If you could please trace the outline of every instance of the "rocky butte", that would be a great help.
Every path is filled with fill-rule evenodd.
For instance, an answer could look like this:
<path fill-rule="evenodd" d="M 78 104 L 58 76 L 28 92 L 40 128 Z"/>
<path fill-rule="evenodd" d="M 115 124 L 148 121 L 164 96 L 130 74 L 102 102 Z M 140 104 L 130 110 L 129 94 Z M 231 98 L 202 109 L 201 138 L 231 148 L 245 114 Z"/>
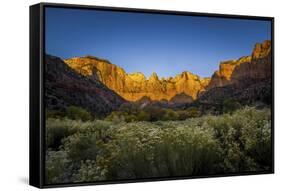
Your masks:
<path fill-rule="evenodd" d="M 186 71 L 174 77 L 165 78 L 159 79 L 156 73 L 153 73 L 148 79 L 140 72 L 128 74 L 121 68 L 113 64 L 108 61 L 99 59 L 95 57 L 89 56 L 84 57 L 78 57 L 69 59 L 65 61 L 69 66 L 78 72 L 90 78 L 98 79 L 109 88 L 113 90 L 118 94 L 125 99 L 129 101 L 137 101 L 144 97 L 148 97 L 152 100 L 158 100 L 156 101 L 165 100 L 169 101 L 177 95 L 185 95 L 187 102 L 189 102 L 197 98 L 199 92 L 203 91 L 208 84 L 211 78 L 201 78 L 198 76 Z"/>
<path fill-rule="evenodd" d="M 211 78 L 210 82 L 206 89 L 211 89 L 215 87 L 222 87 L 227 85 L 239 83 L 243 83 L 243 80 L 255 80 L 266 79 L 271 77 L 271 41 L 265 41 L 261 44 L 257 43 L 255 46 L 253 51 L 251 55 L 242 57 L 237 60 L 224 61 L 220 63 L 219 70 L 215 71 Z"/>
<path fill-rule="evenodd" d="M 237 60 L 232 60 L 220 63 L 219 71 L 215 71 L 211 78 L 209 85 L 205 88 L 207 90 L 198 97 L 200 102 L 213 103 L 219 103 L 223 102 L 223 100 L 231 98 L 240 102 L 251 103 L 257 101 L 263 101 L 261 102 L 271 103 L 272 95 L 271 81 L 272 75 L 271 45 L 271 41 L 265 41 L 261 44 L 257 43 L 254 48 L 251 55 L 249 56 L 242 57 Z"/>
<path fill-rule="evenodd" d="M 245 80 L 257 80 L 269 78 L 271 77 L 271 41 L 265 41 L 261 44 L 257 43 L 251 55 L 242 57 L 237 60 L 224 61 L 220 63 L 219 68 L 210 78 L 202 78 L 187 71 L 173 77 L 163 78 L 159 79 L 156 73 L 153 73 L 148 79 L 140 72 L 130 74 L 126 73 L 124 69 L 106 60 L 91 56 L 77 57 L 65 60 L 65 63 L 77 72 L 87 77 L 101 82 L 110 89 L 114 91 L 128 101 L 136 101 L 140 100 L 144 97 L 149 98 L 152 100 L 161 101 L 165 100 L 168 101 L 178 100 L 181 102 L 191 102 L 195 100 L 206 92 L 214 88 L 223 87 L 234 84 L 243 84 Z"/>

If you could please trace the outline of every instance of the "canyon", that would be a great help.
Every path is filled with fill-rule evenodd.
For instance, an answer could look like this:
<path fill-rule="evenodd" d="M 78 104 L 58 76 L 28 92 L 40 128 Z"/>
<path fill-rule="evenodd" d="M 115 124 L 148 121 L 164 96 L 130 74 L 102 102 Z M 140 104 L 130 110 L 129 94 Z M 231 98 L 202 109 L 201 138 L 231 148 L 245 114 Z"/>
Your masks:
<path fill-rule="evenodd" d="M 217 94 L 209 94 L 215 90 L 223 92 L 221 88 L 225 87 L 237 89 L 248 87 L 248 83 L 254 84 L 261 81 L 270 81 L 271 75 L 271 41 L 267 40 L 262 43 L 255 44 L 251 55 L 242 57 L 236 60 L 231 60 L 220 62 L 218 70 L 214 72 L 212 76 L 208 78 L 203 78 L 190 72 L 185 71 L 173 77 L 161 78 L 158 77 L 157 73 L 153 73 L 148 79 L 140 72 L 128 74 L 124 69 L 114 64 L 109 61 L 92 56 L 76 57 L 64 60 L 65 63 L 76 72 L 90 79 L 100 82 L 126 100 L 134 102 L 138 101 L 145 97 L 155 101 L 162 101 L 188 103 L 201 98 L 206 101 Z M 225 96 L 225 94 L 221 92 L 221 96 Z"/>

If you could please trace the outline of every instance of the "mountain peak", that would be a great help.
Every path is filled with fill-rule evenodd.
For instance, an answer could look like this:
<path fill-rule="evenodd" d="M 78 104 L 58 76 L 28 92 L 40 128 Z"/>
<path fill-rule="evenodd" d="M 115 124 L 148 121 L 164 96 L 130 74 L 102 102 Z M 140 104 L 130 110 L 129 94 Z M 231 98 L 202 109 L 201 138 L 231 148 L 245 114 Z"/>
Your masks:
<path fill-rule="evenodd" d="M 271 50 L 271 41 L 269 40 L 267 40 L 262 43 L 256 43 L 253 51 L 252 56 L 254 59 L 257 58 L 263 58 L 267 56 Z"/>
<path fill-rule="evenodd" d="M 127 74 L 124 69 L 109 62 L 109 61 L 92 56 L 87 56 L 80 58 L 75 58 L 64 60 L 68 65 L 79 73 L 83 75 L 89 76 L 94 79 L 98 79 L 102 83 L 128 101 L 136 101 L 145 96 L 149 97 L 152 100 L 163 100 L 161 99 L 169 100 L 176 95 L 180 95 L 184 97 L 181 93 L 185 94 L 193 99 L 197 99 L 197 96 L 201 93 L 214 87 L 220 87 L 228 85 L 245 77 L 255 77 L 255 78 L 268 76 L 269 67 L 264 64 L 254 64 L 257 63 L 263 63 L 258 61 L 261 59 L 270 59 L 268 57 L 271 50 L 271 41 L 265 41 L 262 43 L 257 43 L 254 48 L 252 55 L 242 57 L 237 60 L 230 60 L 224 61 L 219 64 L 219 69 L 215 71 L 211 78 L 202 78 L 188 71 L 184 71 L 179 75 L 159 79 L 158 74 L 154 72 L 147 79 L 143 73 L 139 72 Z M 264 63 L 270 63 L 270 61 L 265 60 Z"/>
<path fill-rule="evenodd" d="M 271 70 L 271 66 L 265 63 L 271 63 L 270 57 L 271 49 L 271 41 L 266 40 L 262 43 L 256 43 L 253 49 L 251 56 L 244 56 L 236 60 L 232 60 L 224 61 L 220 63 L 219 70 L 215 71 L 207 88 L 208 89 L 215 87 L 220 87 L 228 85 L 242 81 L 246 79 L 254 78 L 253 79 L 265 78 L 272 75 L 270 74 Z"/>
<path fill-rule="evenodd" d="M 183 78 L 187 80 L 192 80 L 190 79 L 199 80 L 200 77 L 199 76 L 192 73 L 188 71 L 184 71 L 184 73 L 183 71 L 181 75 L 182 77 Z"/>
<path fill-rule="evenodd" d="M 134 81 L 138 81 L 139 82 L 147 80 L 146 79 L 145 75 L 143 73 L 139 72 L 134 72 L 136 73 L 131 73 L 127 75 Z"/>
<path fill-rule="evenodd" d="M 105 114 L 117 108 L 122 104 L 126 102 L 122 97 L 118 95 L 103 84 L 95 79 L 87 77 L 86 75 L 82 75 L 68 65 L 59 58 L 57 57 L 46 55 L 44 60 L 46 71 L 46 94 L 45 92 L 46 107 L 50 109 L 56 109 L 58 108 L 63 109 L 71 105 L 78 106 L 85 108 L 90 111 Z"/>
<path fill-rule="evenodd" d="M 81 59 L 82 58 L 94 60 L 102 62 L 105 62 L 109 64 L 112 64 L 109 60 L 101 58 L 96 57 L 91 55 L 84 55 L 86 56 L 79 58 Z"/>
<path fill-rule="evenodd" d="M 149 78 L 149 81 L 159 81 L 159 79 L 157 73 L 153 72 Z"/>

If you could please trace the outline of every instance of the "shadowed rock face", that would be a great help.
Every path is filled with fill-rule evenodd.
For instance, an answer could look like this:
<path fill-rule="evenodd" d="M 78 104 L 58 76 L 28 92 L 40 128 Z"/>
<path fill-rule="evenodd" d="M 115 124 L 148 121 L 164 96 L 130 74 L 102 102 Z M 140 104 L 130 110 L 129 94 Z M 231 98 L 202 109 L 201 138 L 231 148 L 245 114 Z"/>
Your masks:
<path fill-rule="evenodd" d="M 71 105 L 78 106 L 85 108 L 90 111 L 94 113 L 105 114 L 119 107 L 119 106 L 126 101 L 118 95 L 113 91 L 108 88 L 98 80 L 88 78 L 78 73 L 71 68 L 60 59 L 60 58 L 52 56 L 46 55 L 45 58 L 45 103 L 47 108 L 50 109 L 61 110 Z"/>
<path fill-rule="evenodd" d="M 185 103 L 189 103 L 193 102 L 193 101 L 192 97 L 189 96 L 184 93 L 181 93 L 176 95 L 169 101 L 172 103 L 178 103 L 180 104 Z"/>
<path fill-rule="evenodd" d="M 236 84 L 238 83 L 243 84 L 245 80 L 259 80 L 266 79 L 271 77 L 271 41 L 265 41 L 261 44 L 257 43 L 255 46 L 251 56 L 246 56 L 241 58 L 237 60 L 233 60 L 222 62 L 220 64 L 219 70 L 214 72 L 212 76 L 209 84 L 206 89 L 209 90 L 215 87 L 222 87 L 227 85 Z"/>
<path fill-rule="evenodd" d="M 186 101 L 190 102 L 190 99 L 195 100 L 214 88 L 218 91 L 217 88 L 224 87 L 235 84 L 236 87 L 245 87 L 245 81 L 249 81 L 254 82 L 263 80 L 271 77 L 271 41 L 265 41 L 261 44 L 256 44 L 251 55 L 242 57 L 237 60 L 224 61 L 220 63 L 219 70 L 215 71 L 211 78 L 202 78 L 189 72 L 185 71 L 180 74 L 173 77 L 163 78 L 159 79 L 156 73 L 153 73 L 148 79 L 140 72 L 130 74 L 126 74 L 125 70 L 107 61 L 91 56 L 81 57 L 77 57 L 65 60 L 65 63 L 77 72 L 91 79 L 99 81 L 128 101 L 136 101 L 141 100 L 142 97 L 147 97 L 153 101 L 160 101 L 162 100 L 173 101 L 172 99 L 178 95 L 185 95 L 189 97 Z M 208 93 L 205 97 L 212 94 Z"/>
<path fill-rule="evenodd" d="M 206 89 L 208 90 L 199 96 L 199 100 L 202 102 L 209 102 L 207 103 L 217 102 L 215 103 L 222 102 L 225 98 L 230 98 L 246 102 L 257 101 L 261 101 L 270 103 L 271 95 L 271 69 L 272 65 L 271 56 L 271 41 L 265 41 L 261 44 L 256 44 L 253 51 L 251 56 L 243 57 L 237 60 L 228 61 L 220 64 L 220 69 L 214 73 L 209 84 Z"/>
<path fill-rule="evenodd" d="M 221 103 L 226 99 L 230 99 L 239 101 L 239 102 L 247 104 L 252 103 L 258 101 L 263 102 L 269 104 L 271 104 L 271 96 L 272 98 L 271 91 L 271 80 L 269 79 L 262 79 L 264 80 L 259 80 L 247 81 L 246 83 L 240 84 L 233 84 L 221 87 L 215 87 L 207 91 L 198 98 L 199 101 L 203 103 Z"/>

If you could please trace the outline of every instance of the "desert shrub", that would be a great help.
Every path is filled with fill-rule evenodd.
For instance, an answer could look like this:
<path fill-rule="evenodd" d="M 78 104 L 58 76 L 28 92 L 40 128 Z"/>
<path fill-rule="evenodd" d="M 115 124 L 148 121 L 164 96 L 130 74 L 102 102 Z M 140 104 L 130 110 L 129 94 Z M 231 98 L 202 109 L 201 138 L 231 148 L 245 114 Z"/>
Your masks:
<path fill-rule="evenodd" d="M 46 154 L 46 159 L 45 174 L 46 172 L 45 180 L 47 184 L 61 183 L 68 182 L 71 175 L 71 169 L 69 169 L 69 165 L 70 165 L 72 161 L 69 160 L 65 151 L 47 151 Z"/>
<path fill-rule="evenodd" d="M 115 123 L 113 122 L 106 121 L 102 120 L 96 120 L 93 122 L 89 122 L 88 125 L 84 126 L 85 127 L 81 129 L 80 132 L 86 134 L 94 135 L 95 139 L 98 140 L 104 141 L 107 139 L 109 139 L 114 132 L 115 128 L 114 127 Z"/>
<path fill-rule="evenodd" d="M 178 114 L 178 120 L 187 120 L 185 119 L 189 118 L 188 113 L 187 112 L 183 110 L 182 112 L 182 110 L 177 112 Z"/>
<path fill-rule="evenodd" d="M 123 112 L 121 112 L 114 111 L 110 113 L 105 119 L 107 121 L 112 121 L 116 123 L 122 122 L 126 120 L 125 119 L 122 113 Z"/>
<path fill-rule="evenodd" d="M 245 144 L 245 152 L 249 157 L 253 158 L 256 163 L 258 164 L 260 169 L 264 170 L 268 170 L 271 166 L 272 162 L 271 143 L 271 114 L 269 109 L 260 110 L 256 110 L 252 108 L 247 108 L 241 112 L 237 112 L 236 115 L 240 115 L 240 120 L 243 116 L 249 121 L 244 122 L 243 126 L 246 126 L 242 129 L 243 133 L 241 139 L 243 139 Z"/>
<path fill-rule="evenodd" d="M 195 174 L 212 173 L 213 171 L 213 163 L 217 160 L 216 145 L 216 141 L 212 139 L 212 135 L 209 131 L 182 125 L 182 126 L 173 125 L 166 128 L 147 122 L 139 122 L 137 123 L 129 123 L 121 125 L 113 137 L 113 141 L 108 142 L 105 146 L 105 152 L 96 162 L 96 167 L 102 171 L 108 179 L 141 178 L 150 177 L 173 176 L 179 176 Z"/>
<path fill-rule="evenodd" d="M 93 122 L 77 122 L 81 124 L 80 125 L 79 129 L 76 133 L 69 136 L 62 141 L 62 147 L 67 153 L 69 158 L 73 161 L 94 160 L 96 159 L 97 153 L 99 149 L 97 145 L 99 141 L 104 141 L 104 142 L 108 141 L 109 138 L 110 140 L 111 133 L 110 129 L 112 124 L 111 122 L 101 121 L 102 120 L 97 120 Z"/>
<path fill-rule="evenodd" d="M 124 113 L 126 114 L 124 116 L 123 114 L 125 122 L 132 122 L 137 121 L 137 116 L 133 114 Z"/>
<path fill-rule="evenodd" d="M 78 162 L 89 159 L 93 161 L 96 157 L 98 149 L 97 150 L 96 143 L 96 138 L 94 134 L 84 133 L 77 133 L 75 134 L 70 136 L 63 141 L 63 147 L 64 149 L 67 153 L 69 158 L 73 161 L 78 161 Z"/>
<path fill-rule="evenodd" d="M 158 176 L 161 176 L 161 174 L 168 176 L 180 176 L 209 174 L 214 172 L 214 167 L 213 165 L 218 158 L 216 149 L 217 145 L 216 141 L 212 139 L 211 133 L 202 131 L 201 129 L 196 128 L 192 128 L 185 126 L 178 126 L 177 128 L 169 129 L 165 129 L 161 137 L 164 140 L 162 144 L 156 144 L 155 155 L 157 156 L 155 160 L 155 164 L 158 171 Z"/>
<path fill-rule="evenodd" d="M 223 173 L 248 172 L 270 170 L 271 166 L 271 114 L 269 109 L 258 110 L 250 107 L 248 107 L 232 112 L 217 116 L 210 115 L 190 118 L 179 121 L 170 121 L 158 120 L 154 122 L 142 121 L 126 122 L 124 119 L 117 122 L 109 120 L 98 120 L 85 122 L 66 119 L 49 119 L 46 126 L 61 127 L 67 126 L 67 132 L 71 129 L 75 129 L 71 133 L 65 133 L 60 140 L 60 145 L 56 151 L 48 150 L 47 154 L 46 169 L 46 173 L 50 182 L 72 182 L 107 180 L 169 176 L 208 175 L 206 174 Z M 118 112 L 113 115 L 118 115 L 123 116 L 124 112 Z M 147 112 L 145 117 L 150 114 Z"/>
<path fill-rule="evenodd" d="M 124 112 L 117 111 L 119 112 L 113 111 L 104 119 L 108 121 L 113 121 L 117 123 L 122 122 L 126 122 L 143 121 L 148 121 L 150 120 L 150 116 L 147 112 L 141 111 L 140 111 L 135 114 Z"/>
<path fill-rule="evenodd" d="M 266 110 L 260 111 L 253 108 L 246 107 L 246 109 L 238 110 L 232 115 L 225 114 L 221 116 L 215 117 L 208 121 L 209 126 L 214 129 L 214 134 L 215 138 L 219 141 L 220 145 L 220 149 L 221 161 L 219 164 L 222 172 L 238 172 L 258 170 L 265 169 L 269 169 L 271 162 L 271 142 L 270 144 L 271 136 L 271 127 L 270 112 Z"/>
<path fill-rule="evenodd" d="M 171 109 L 167 109 L 163 110 L 165 111 L 164 115 L 158 120 L 165 120 L 163 121 L 172 120 L 178 120 L 179 116 L 178 112 Z"/>
<path fill-rule="evenodd" d="M 235 99 L 227 99 L 223 101 L 223 113 L 231 113 L 235 111 L 236 110 L 240 109 L 241 107 L 240 103 L 239 102 L 234 100 Z"/>
<path fill-rule="evenodd" d="M 150 116 L 147 112 L 141 111 L 137 114 L 137 121 L 150 121 Z"/>
<path fill-rule="evenodd" d="M 189 108 L 185 110 L 183 110 L 165 109 L 157 106 L 148 106 L 143 109 L 131 109 L 132 105 L 128 104 L 124 104 L 118 111 L 114 111 L 109 114 L 105 119 L 105 120 L 118 122 L 126 121 L 124 122 L 145 121 L 159 121 L 180 120 L 185 120 L 188 118 L 192 118 L 199 117 L 201 114 L 199 109 L 194 107 Z"/>
<path fill-rule="evenodd" d="M 118 111 L 114 111 L 110 113 L 110 114 L 104 119 L 108 121 L 113 121 L 117 123 L 122 122 L 130 122 L 137 121 L 138 119 L 137 115 L 125 112 Z"/>
<path fill-rule="evenodd" d="M 149 107 L 145 107 L 144 110 L 144 111 L 148 113 L 150 117 L 150 121 L 157 121 L 163 119 L 163 118 L 165 114 L 165 110 L 159 107 L 155 106 L 147 106 Z"/>
<path fill-rule="evenodd" d="M 129 103 L 124 103 L 119 107 L 119 111 L 124 112 L 122 113 L 136 114 L 140 111 L 139 107 L 137 105 Z"/>
<path fill-rule="evenodd" d="M 46 109 L 45 114 L 47 119 L 50 118 L 61 118 L 65 117 L 65 112 L 57 110 L 50 110 Z"/>
<path fill-rule="evenodd" d="M 186 109 L 187 116 L 188 118 L 192 118 L 199 117 L 201 114 L 199 109 L 195 107 L 191 107 Z"/>
<path fill-rule="evenodd" d="M 79 120 L 86 121 L 91 120 L 93 119 L 93 115 L 92 117 L 91 113 L 84 109 L 80 107 L 75 106 L 71 106 L 66 109 L 66 116 L 71 119 L 75 120 Z"/>
<path fill-rule="evenodd" d="M 96 166 L 96 161 L 94 160 L 87 160 L 81 162 L 81 165 L 78 171 L 74 173 L 73 178 L 73 182 L 86 182 L 97 181 L 101 181 L 106 180 L 106 177 L 107 169 L 100 169 L 100 168 Z"/>
<path fill-rule="evenodd" d="M 62 139 L 67 137 L 70 135 L 74 134 L 77 130 L 77 122 L 67 119 L 58 119 L 50 118 L 46 120 L 46 146 L 47 148 L 51 148 L 57 150 L 61 144 Z"/>

